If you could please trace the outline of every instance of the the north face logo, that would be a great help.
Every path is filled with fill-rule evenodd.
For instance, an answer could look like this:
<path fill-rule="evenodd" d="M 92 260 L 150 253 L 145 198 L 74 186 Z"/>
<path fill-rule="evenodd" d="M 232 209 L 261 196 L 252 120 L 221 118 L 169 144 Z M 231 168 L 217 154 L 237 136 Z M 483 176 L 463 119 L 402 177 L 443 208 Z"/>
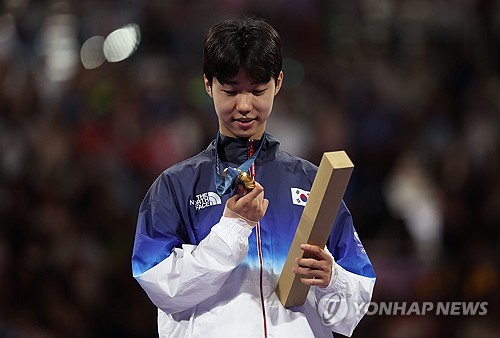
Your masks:
<path fill-rule="evenodd" d="M 216 205 L 221 204 L 221 199 L 219 195 L 218 195 L 214 192 L 208 192 L 196 195 L 196 199 L 192 200 L 190 200 L 190 205 L 194 206 L 196 210 L 200 210 L 207 207 Z"/>

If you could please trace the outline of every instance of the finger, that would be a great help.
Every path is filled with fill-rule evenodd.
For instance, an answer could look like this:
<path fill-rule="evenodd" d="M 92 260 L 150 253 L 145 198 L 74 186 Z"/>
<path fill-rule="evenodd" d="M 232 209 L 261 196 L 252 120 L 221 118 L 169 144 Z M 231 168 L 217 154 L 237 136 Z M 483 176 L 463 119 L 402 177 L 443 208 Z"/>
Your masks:
<path fill-rule="evenodd" d="M 239 207 L 245 206 L 249 207 L 252 206 L 254 207 L 263 206 L 264 194 L 264 192 L 262 186 L 253 189 L 252 191 L 248 192 L 242 196 L 237 200 L 237 203 L 241 206 Z"/>
<path fill-rule="evenodd" d="M 306 285 L 313 286 L 315 282 L 315 278 L 304 278 L 304 277 L 300 279 L 302 283 Z"/>
<path fill-rule="evenodd" d="M 332 270 L 331 266 L 324 261 L 311 261 L 310 265 L 302 264 L 299 260 L 299 264 L 295 269 L 298 273 L 302 274 L 306 277 L 312 277 L 321 278 L 329 281 L 332 274 Z"/>
<path fill-rule="evenodd" d="M 231 197 L 227 200 L 226 204 L 229 206 L 234 206 L 236 203 L 243 195 L 242 190 L 243 192 L 243 188 L 240 187 L 240 185 L 238 185 L 235 191 Z"/>
<path fill-rule="evenodd" d="M 301 281 L 307 281 L 307 283 L 305 284 L 312 285 L 319 285 L 323 287 L 327 285 L 328 285 L 330 279 L 328 274 L 319 270 L 310 270 L 306 268 L 294 267 L 293 269 L 292 267 L 292 272 L 301 278 Z"/>
<path fill-rule="evenodd" d="M 300 248 L 305 252 L 311 253 L 317 257 L 321 260 L 324 260 L 332 262 L 333 260 L 332 256 L 329 254 L 324 250 L 318 246 L 317 245 L 305 244 L 301 244 Z"/>
<path fill-rule="evenodd" d="M 329 265 L 327 261 L 323 261 L 312 258 L 298 258 L 295 260 L 298 266 L 302 267 L 306 267 L 315 270 L 325 270 L 325 271 L 329 270 Z"/>
<path fill-rule="evenodd" d="M 321 270 L 312 270 L 307 268 L 297 267 L 293 267 L 292 270 L 293 273 L 301 277 L 301 281 L 303 284 L 313 286 L 311 285 L 317 286 L 323 288 L 328 286 L 330 278 L 329 274 Z"/>
<path fill-rule="evenodd" d="M 238 196 L 238 198 L 242 197 L 245 193 L 246 191 L 243 184 L 239 183 L 240 184 L 237 184 L 233 197 L 234 195 Z"/>
<path fill-rule="evenodd" d="M 301 278 L 301 282 L 306 285 L 312 286 L 316 286 L 322 288 L 328 286 L 328 282 L 327 284 L 324 279 L 320 278 Z"/>
<path fill-rule="evenodd" d="M 316 270 L 308 268 L 308 267 L 295 266 L 292 268 L 292 272 L 303 277 L 310 278 L 314 278 L 312 277 L 318 278 L 322 276 L 322 274 L 321 270 Z"/>
<path fill-rule="evenodd" d="M 264 190 L 262 186 L 257 182 L 255 182 L 255 188 L 249 191 L 247 191 L 243 198 L 254 199 L 260 194 L 263 193 Z"/>

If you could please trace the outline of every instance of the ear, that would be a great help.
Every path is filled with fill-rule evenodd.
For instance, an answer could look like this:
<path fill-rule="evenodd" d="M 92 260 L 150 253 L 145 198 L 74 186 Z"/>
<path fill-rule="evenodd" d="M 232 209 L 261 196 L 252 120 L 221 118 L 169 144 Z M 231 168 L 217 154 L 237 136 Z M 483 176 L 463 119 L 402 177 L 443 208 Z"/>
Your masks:
<path fill-rule="evenodd" d="M 283 71 L 281 71 L 276 81 L 275 91 L 274 95 L 277 95 L 281 88 L 283 80 L 284 75 Z"/>
<path fill-rule="evenodd" d="M 212 94 L 211 86 L 210 83 L 207 78 L 205 74 L 203 76 L 205 87 L 206 92 L 207 92 L 210 97 L 213 97 Z"/>

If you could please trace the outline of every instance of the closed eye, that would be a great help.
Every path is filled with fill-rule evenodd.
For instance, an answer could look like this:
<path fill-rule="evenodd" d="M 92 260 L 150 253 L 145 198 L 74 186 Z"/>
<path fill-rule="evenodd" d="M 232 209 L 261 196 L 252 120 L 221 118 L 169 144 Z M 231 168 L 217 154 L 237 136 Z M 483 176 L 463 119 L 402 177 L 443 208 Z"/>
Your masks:
<path fill-rule="evenodd" d="M 237 91 L 225 90 L 223 90 L 223 92 L 230 96 L 235 96 L 237 93 Z"/>

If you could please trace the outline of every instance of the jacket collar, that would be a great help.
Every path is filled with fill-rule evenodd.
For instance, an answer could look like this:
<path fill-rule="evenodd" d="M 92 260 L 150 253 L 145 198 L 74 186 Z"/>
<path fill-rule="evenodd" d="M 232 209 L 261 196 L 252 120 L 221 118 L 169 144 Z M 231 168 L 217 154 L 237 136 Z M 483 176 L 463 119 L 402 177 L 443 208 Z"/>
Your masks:
<path fill-rule="evenodd" d="M 222 163 L 229 163 L 234 166 L 234 165 L 238 166 L 248 159 L 249 140 L 247 139 L 229 137 L 229 136 L 220 135 L 220 138 L 218 148 L 218 155 Z M 259 146 L 260 142 L 265 142 L 262 147 L 261 151 L 254 163 L 258 164 L 274 160 L 279 150 L 279 141 L 274 137 L 266 133 L 266 136 L 264 140 L 254 140 L 254 147 L 256 150 Z M 213 140 L 207 148 L 214 156 L 215 154 L 215 140 Z"/>

